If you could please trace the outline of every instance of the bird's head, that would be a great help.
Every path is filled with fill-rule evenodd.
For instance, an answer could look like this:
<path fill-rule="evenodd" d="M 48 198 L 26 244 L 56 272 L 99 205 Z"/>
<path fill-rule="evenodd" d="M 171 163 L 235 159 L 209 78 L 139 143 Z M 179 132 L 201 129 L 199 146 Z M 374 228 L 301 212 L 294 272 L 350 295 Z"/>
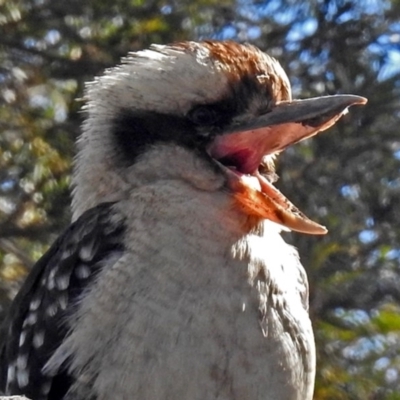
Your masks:
<path fill-rule="evenodd" d="M 153 45 L 150 49 L 129 54 L 120 65 L 108 71 L 88 86 L 86 94 L 88 115 L 84 123 L 75 170 L 73 207 L 75 219 L 86 209 L 105 201 L 120 201 L 132 188 L 162 179 L 180 179 L 200 190 L 211 191 L 225 190 L 231 197 L 236 208 L 245 214 L 260 219 L 269 219 L 290 229 L 307 233 L 321 234 L 326 232 L 325 228 L 309 220 L 273 186 L 274 174 L 273 158 L 290 145 L 312 136 L 332 126 L 352 104 L 365 104 L 366 98 L 350 95 L 340 95 L 292 101 L 289 79 L 278 62 L 253 46 L 229 42 L 206 41 L 200 43 L 184 42 L 166 46 Z"/>

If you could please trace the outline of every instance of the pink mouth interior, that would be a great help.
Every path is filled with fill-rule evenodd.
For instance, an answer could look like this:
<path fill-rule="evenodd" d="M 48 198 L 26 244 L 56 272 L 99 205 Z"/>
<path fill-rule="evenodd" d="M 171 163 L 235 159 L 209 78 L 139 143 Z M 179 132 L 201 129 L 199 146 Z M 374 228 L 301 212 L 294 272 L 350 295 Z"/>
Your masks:
<path fill-rule="evenodd" d="M 257 131 L 253 131 L 241 132 L 237 134 L 232 134 L 227 137 L 222 136 L 216 139 L 209 149 L 210 155 L 215 159 L 228 168 L 242 174 L 254 175 L 258 171 L 262 158 L 267 154 L 271 153 L 270 143 L 265 139 L 270 128 L 264 128 Z"/>

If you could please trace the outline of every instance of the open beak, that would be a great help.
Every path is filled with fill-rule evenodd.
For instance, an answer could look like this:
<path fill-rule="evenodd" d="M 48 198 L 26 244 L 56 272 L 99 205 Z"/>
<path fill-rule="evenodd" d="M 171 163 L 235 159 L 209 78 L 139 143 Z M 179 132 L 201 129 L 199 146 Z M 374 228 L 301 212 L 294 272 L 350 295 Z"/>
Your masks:
<path fill-rule="evenodd" d="M 291 145 L 314 135 L 331 127 L 347 110 L 351 105 L 364 105 L 368 99 L 353 95 L 334 95 L 303 100 L 283 101 L 278 103 L 268 112 L 249 121 L 234 123 L 226 133 L 217 136 L 208 149 L 211 156 L 218 161 L 226 174 L 229 188 L 233 195 L 236 205 L 246 214 L 273 221 L 291 230 L 311 234 L 325 234 L 327 229 L 309 219 L 302 213 L 282 194 L 272 184 L 259 170 L 266 158 L 279 152 Z"/>

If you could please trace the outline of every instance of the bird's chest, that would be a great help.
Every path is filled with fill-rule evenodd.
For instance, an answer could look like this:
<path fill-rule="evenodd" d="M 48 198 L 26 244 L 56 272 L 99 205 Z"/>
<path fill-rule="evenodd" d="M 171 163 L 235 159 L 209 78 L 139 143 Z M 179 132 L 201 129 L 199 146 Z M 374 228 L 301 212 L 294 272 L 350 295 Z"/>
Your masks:
<path fill-rule="evenodd" d="M 271 282 L 278 277 L 265 276 L 264 269 L 256 270 L 264 261 L 257 258 L 257 250 L 247 243 L 243 249 L 231 247 L 222 248 L 211 238 L 203 238 L 192 241 L 180 236 L 178 244 L 176 235 L 172 235 L 163 246 L 151 246 L 143 236 L 135 246 L 136 251 L 127 253 L 99 278 L 80 320 L 74 334 L 80 331 L 91 344 L 90 351 L 77 344 L 76 370 L 90 359 L 97 360 L 90 365 L 103 365 L 99 371 L 89 371 L 88 375 L 101 398 L 138 399 L 296 399 L 308 399 L 312 392 L 307 389 L 313 378 L 314 357 L 312 332 L 307 314 L 295 294 L 285 300 L 285 294 Z"/>

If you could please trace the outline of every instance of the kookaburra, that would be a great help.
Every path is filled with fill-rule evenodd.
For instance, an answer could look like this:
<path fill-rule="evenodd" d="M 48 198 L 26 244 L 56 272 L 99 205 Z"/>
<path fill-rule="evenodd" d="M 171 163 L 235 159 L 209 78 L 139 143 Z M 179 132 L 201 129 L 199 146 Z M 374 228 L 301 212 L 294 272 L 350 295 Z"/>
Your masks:
<path fill-rule="evenodd" d="M 350 105 L 366 103 L 364 98 L 351 95 L 339 95 L 292 101 L 288 78 L 278 62 L 253 46 L 227 42 L 205 41 L 177 43 L 129 54 L 123 61 L 87 86 L 86 114 L 73 176 L 73 222 L 35 266 L 16 298 L 4 326 L 1 340 L 0 389 L 6 394 L 24 394 L 34 400 L 290 400 L 311 400 L 313 393 L 315 366 L 315 346 L 308 311 L 308 287 L 306 275 L 295 249 L 284 242 L 280 235 L 281 228 L 319 235 L 326 229 L 306 217 L 274 187 L 273 158 L 287 147 L 331 127 Z"/>

